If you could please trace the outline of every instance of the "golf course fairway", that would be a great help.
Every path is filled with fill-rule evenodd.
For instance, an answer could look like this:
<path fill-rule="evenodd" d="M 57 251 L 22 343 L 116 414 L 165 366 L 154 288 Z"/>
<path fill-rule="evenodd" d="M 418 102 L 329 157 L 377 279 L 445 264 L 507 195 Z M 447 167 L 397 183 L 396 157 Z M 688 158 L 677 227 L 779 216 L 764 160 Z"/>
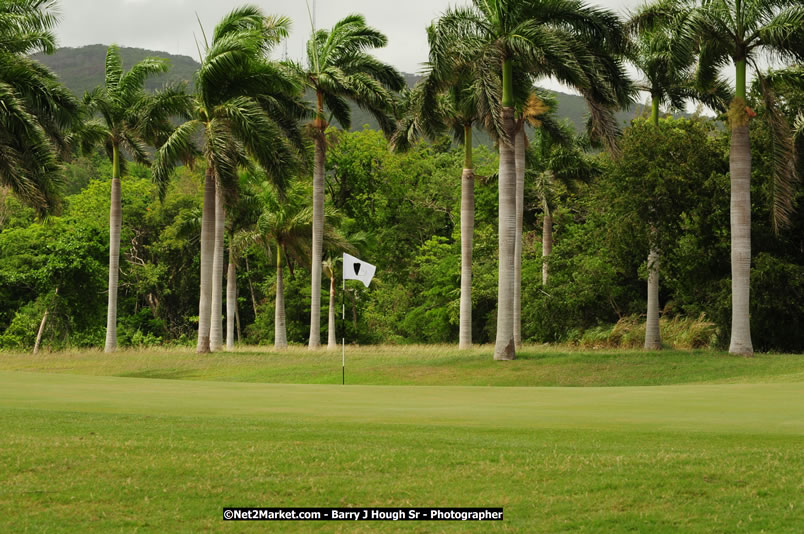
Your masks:
<path fill-rule="evenodd" d="M 45 532 L 139 531 L 144 532 L 238 531 L 258 525 L 222 521 L 224 506 L 393 507 L 477 506 L 504 507 L 505 520 L 485 523 L 311 522 L 259 523 L 259 527 L 277 531 L 461 531 L 544 532 L 573 531 L 727 532 L 746 531 L 798 532 L 804 528 L 804 383 L 723 384 L 601 388 L 306 385 L 174 380 L 0 371 L 0 531 Z"/>

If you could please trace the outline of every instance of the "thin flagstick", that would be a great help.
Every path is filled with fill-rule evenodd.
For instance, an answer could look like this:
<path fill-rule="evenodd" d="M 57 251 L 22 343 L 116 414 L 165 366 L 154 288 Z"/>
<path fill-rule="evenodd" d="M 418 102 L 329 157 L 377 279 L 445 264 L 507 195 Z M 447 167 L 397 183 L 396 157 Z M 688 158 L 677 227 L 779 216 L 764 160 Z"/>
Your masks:
<path fill-rule="evenodd" d="M 344 298 L 345 290 L 345 278 L 342 278 L 342 330 L 343 328 L 342 337 L 342 385 L 345 385 L 345 302 Z"/>

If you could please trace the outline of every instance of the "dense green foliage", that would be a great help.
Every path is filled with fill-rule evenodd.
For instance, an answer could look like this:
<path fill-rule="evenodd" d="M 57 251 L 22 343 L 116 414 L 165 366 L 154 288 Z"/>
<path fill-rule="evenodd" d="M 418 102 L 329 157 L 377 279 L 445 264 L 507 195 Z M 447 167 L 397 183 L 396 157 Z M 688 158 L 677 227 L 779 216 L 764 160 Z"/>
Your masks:
<path fill-rule="evenodd" d="M 30 348 L 42 320 L 46 347 L 97 345 L 103 332 L 103 298 L 110 293 L 103 264 L 109 250 L 110 177 L 119 175 L 100 151 L 78 158 L 77 143 L 87 149 L 99 116 L 109 120 L 113 106 L 121 117 L 108 125 L 106 152 L 116 143 L 112 161 L 137 161 L 123 180 L 123 216 L 119 316 L 121 345 L 188 343 L 199 322 L 197 287 L 204 286 L 198 249 L 203 227 L 211 251 L 214 190 L 219 186 L 229 214 L 216 242 L 222 244 L 224 231 L 236 278 L 238 339 L 244 342 L 272 343 L 277 280 L 275 237 L 257 223 L 278 215 L 288 190 L 308 191 L 312 141 L 299 123 L 310 116 L 297 66 L 267 61 L 265 53 L 288 33 L 290 22 L 246 6 L 224 17 L 206 48 L 203 67 L 183 61 L 184 68 L 168 72 L 170 79 L 186 79 L 196 69 L 193 117 L 168 138 L 165 131 L 187 114 L 182 105 L 160 111 L 116 94 L 167 68 L 163 59 L 146 59 L 122 78 L 121 59 L 138 57 L 141 51 L 107 50 L 105 89 L 87 95 L 84 123 L 69 130 L 77 105 L 53 74 L 24 53 L 54 50 L 52 2 L 14 0 L 0 5 L 4 36 L 0 73 L 5 109 L 1 126 L 0 215 L 0 348 Z M 582 153 L 587 142 L 553 151 L 546 140 L 560 130 L 568 140 L 575 134 L 546 115 L 531 138 L 524 204 L 522 288 L 522 338 L 530 342 L 576 342 L 586 345 L 632 345 L 643 322 L 647 250 L 661 253 L 662 329 L 675 332 L 666 343 L 679 346 L 724 345 L 730 334 L 729 136 L 724 118 L 662 119 L 656 127 L 634 119 L 608 154 Z M 379 266 L 371 289 L 350 283 L 342 297 L 350 313 L 339 332 L 357 343 L 449 343 L 457 339 L 460 301 L 460 184 L 464 153 L 444 137 L 415 144 L 405 154 L 394 154 L 380 131 L 369 129 L 347 132 L 333 127 L 316 138 L 320 153 L 326 143 L 326 203 L 337 223 L 332 234 L 354 242 L 358 256 Z M 750 313 L 758 350 L 804 350 L 804 217 L 795 169 L 802 170 L 803 136 L 792 142 L 788 124 L 801 124 L 802 85 L 798 66 L 759 77 L 738 116 L 758 115 L 751 123 L 753 236 Z M 475 197 L 472 338 L 477 344 L 492 341 L 496 328 L 498 249 L 498 151 L 475 137 Z M 349 124 L 344 90 L 360 89 L 362 111 L 390 113 L 395 105 L 393 91 L 403 86 L 403 78 L 362 51 L 356 57 L 380 77 L 372 82 L 358 76 L 346 85 L 339 66 L 321 64 L 317 79 L 335 92 L 321 95 L 329 113 L 314 123 Z M 303 343 L 311 292 L 310 242 L 298 231 L 291 251 L 282 250 L 288 341 Z M 612 93 L 597 103 L 586 84 L 579 86 L 599 120 L 627 100 L 628 85 L 605 87 L 619 77 L 619 56 L 610 67 L 589 71 L 595 90 Z M 544 210 L 549 208 L 554 232 L 549 283 L 542 284 L 541 232 Z M 340 22 L 377 45 L 386 43 L 355 14 Z M 134 91 L 144 98 L 188 103 L 181 87 L 172 86 L 153 94 Z M 322 54 L 343 52 L 324 31 L 314 39 Z M 88 77 L 101 81 L 104 63 L 99 58 Z M 70 61 L 50 57 L 53 65 L 71 73 Z M 592 10 L 587 15 L 616 22 L 614 14 Z M 672 105 L 681 108 L 686 92 L 668 96 Z M 524 71 L 528 63 L 516 64 L 522 78 L 548 70 Z M 380 118 L 386 134 L 394 127 L 390 116 Z M 614 39 L 597 21 L 592 28 Z M 209 201 L 201 202 L 205 177 Z M 353 44 L 359 52 L 368 44 L 359 39 Z M 324 279 L 321 288 L 326 298 L 330 280 Z M 334 257 L 341 248 L 330 247 L 326 257 Z M 557 117 L 566 114 L 560 96 Z M 628 49 L 617 37 L 617 51 Z M 692 69 L 691 55 L 682 67 Z M 147 116 L 144 126 L 132 120 Z"/>
<path fill-rule="evenodd" d="M 665 320 L 684 317 L 714 323 L 718 345 L 728 339 L 729 294 L 727 136 L 713 121 L 662 119 L 658 132 L 637 121 L 623 137 L 623 158 L 615 163 L 600 155 L 603 174 L 572 192 L 557 186 L 554 199 L 555 239 L 549 288 L 541 287 L 540 196 L 535 184 L 527 185 L 523 282 L 523 336 L 533 342 L 583 341 L 596 347 L 606 326 L 644 313 L 645 259 L 648 247 L 646 226 L 640 222 L 653 210 L 652 221 L 661 227 L 663 253 L 661 302 Z M 454 342 L 457 335 L 460 251 L 459 205 L 462 150 L 445 142 L 415 145 L 407 154 L 393 154 L 379 131 L 330 132 L 327 183 L 329 202 L 343 218 L 342 233 L 368 232 L 358 255 L 379 267 L 370 290 L 355 282 L 347 283 L 345 336 L 349 342 L 376 343 Z M 4 348 L 30 348 L 43 310 L 51 305 L 56 318 L 46 329 L 45 346 L 96 345 L 102 341 L 108 226 L 110 164 L 99 156 L 75 160 L 66 169 L 82 190 L 67 197 L 65 213 L 44 223 L 34 222 L 32 212 L 7 195 L 0 211 L 0 293 L 7 304 L 0 315 L 0 342 Z M 197 321 L 198 249 L 203 164 L 180 168 L 162 203 L 145 167 L 134 166 L 123 182 L 123 220 L 120 303 L 121 345 L 190 341 Z M 770 218 L 770 173 L 763 146 L 769 142 L 766 131 L 758 121 L 752 131 L 755 146 L 754 195 L 755 252 L 752 313 L 757 349 L 803 350 L 804 215 L 797 213 L 793 228 L 774 235 Z M 480 344 L 493 340 L 496 298 L 496 154 L 481 147 L 474 152 L 477 167 L 473 338 Z M 272 343 L 275 290 L 275 260 L 258 242 L 247 243 L 238 262 L 238 305 L 243 342 Z M 289 256 L 284 278 L 288 341 L 304 343 L 309 316 L 309 266 Z M 270 186 L 253 177 L 243 184 L 256 195 Z M 323 307 L 326 312 L 329 281 L 325 276 Z"/>

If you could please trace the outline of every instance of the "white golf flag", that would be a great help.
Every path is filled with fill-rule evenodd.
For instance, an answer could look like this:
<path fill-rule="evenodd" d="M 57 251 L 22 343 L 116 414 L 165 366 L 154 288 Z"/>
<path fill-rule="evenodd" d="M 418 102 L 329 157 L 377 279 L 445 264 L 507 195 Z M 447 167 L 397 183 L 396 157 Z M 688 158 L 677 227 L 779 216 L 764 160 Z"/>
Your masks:
<path fill-rule="evenodd" d="M 344 253 L 343 258 L 343 280 L 359 280 L 367 287 L 368 287 L 376 271 L 376 266 L 368 263 L 348 254 Z"/>

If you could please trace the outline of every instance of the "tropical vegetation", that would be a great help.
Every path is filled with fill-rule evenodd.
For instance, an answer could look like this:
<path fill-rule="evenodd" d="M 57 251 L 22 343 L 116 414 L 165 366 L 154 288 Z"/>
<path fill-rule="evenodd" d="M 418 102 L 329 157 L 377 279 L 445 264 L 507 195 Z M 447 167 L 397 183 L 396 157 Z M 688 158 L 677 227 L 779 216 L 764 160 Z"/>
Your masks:
<path fill-rule="evenodd" d="M 450 8 L 428 28 L 430 55 L 418 83 L 407 87 L 404 76 L 372 55 L 388 39 L 359 15 L 348 15 L 328 30 L 313 29 L 304 64 L 271 59 L 271 52 L 291 31 L 290 21 L 249 6 L 234 9 L 199 41 L 200 63 L 190 86 L 172 83 L 152 91 L 153 77 L 170 69 L 167 61 L 152 57 L 123 68 L 124 49 L 107 48 L 102 77 L 81 101 L 29 53 L 55 51 L 53 0 L 3 0 L 0 4 L 0 293 L 0 349 L 190 345 L 203 352 L 235 349 L 237 343 L 320 346 L 323 333 L 332 349 L 340 337 L 354 343 L 454 343 L 462 349 L 494 342 L 494 359 L 513 360 L 521 343 L 576 343 L 585 346 L 631 346 L 640 334 L 646 347 L 727 347 L 737 355 L 769 350 L 804 351 L 804 215 L 799 208 L 802 195 L 804 12 L 796 2 L 659 0 L 640 9 L 627 22 L 608 10 L 569 0 L 472 0 L 468 6 Z M 379 267 L 371 288 L 347 284 L 340 295 L 347 318 L 335 321 L 338 257 L 346 249 Z M 567 122 L 553 97 L 536 85 L 551 77 L 578 91 L 588 106 L 588 126 L 580 132 Z M 378 128 L 351 124 L 354 106 L 370 113 Z M 733 94 L 724 82 L 727 63 L 737 69 Z M 626 74 L 627 61 L 639 67 L 641 78 L 632 82 Z M 637 118 L 621 124 L 616 114 L 627 108 Z M 708 108 L 685 115 L 692 102 Z"/>

